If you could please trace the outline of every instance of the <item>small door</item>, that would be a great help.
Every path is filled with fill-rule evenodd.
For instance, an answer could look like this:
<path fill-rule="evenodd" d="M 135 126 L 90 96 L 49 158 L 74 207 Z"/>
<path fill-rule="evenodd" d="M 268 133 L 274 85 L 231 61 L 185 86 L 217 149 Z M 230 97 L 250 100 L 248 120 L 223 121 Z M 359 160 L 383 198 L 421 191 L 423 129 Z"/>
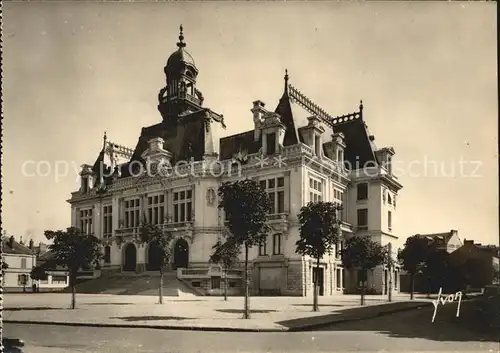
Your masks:
<path fill-rule="evenodd" d="M 317 279 L 317 281 L 319 288 L 319 294 L 320 296 L 324 296 L 324 268 L 319 268 L 314 267 L 313 270 L 313 279 Z"/>

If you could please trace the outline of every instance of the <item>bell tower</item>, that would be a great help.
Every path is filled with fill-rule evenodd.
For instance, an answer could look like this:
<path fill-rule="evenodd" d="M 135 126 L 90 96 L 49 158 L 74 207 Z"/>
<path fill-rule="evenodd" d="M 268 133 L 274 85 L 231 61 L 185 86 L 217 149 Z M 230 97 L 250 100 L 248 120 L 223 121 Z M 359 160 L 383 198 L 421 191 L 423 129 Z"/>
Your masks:
<path fill-rule="evenodd" d="M 178 49 L 170 55 L 164 68 L 164 72 L 166 77 L 166 86 L 159 91 L 158 98 L 158 109 L 162 116 L 164 122 L 176 123 L 180 115 L 200 110 L 203 103 L 203 98 L 202 94 L 196 87 L 196 81 L 198 74 L 198 70 L 192 57 L 185 49 L 186 45 L 184 38 L 182 24 L 180 27 L 179 42 L 177 42 Z"/>

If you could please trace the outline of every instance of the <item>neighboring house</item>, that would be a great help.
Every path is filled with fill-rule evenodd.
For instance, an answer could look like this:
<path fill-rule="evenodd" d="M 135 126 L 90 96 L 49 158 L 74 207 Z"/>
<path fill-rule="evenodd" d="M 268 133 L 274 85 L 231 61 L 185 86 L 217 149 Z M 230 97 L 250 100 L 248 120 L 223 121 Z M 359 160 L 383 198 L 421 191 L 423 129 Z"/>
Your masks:
<path fill-rule="evenodd" d="M 36 255 L 27 247 L 23 245 L 22 240 L 18 243 L 13 236 L 2 238 L 3 254 L 3 260 L 8 266 L 8 268 L 4 270 L 3 281 L 3 289 L 8 292 L 32 291 L 32 285 L 33 283 L 30 277 L 31 270 L 36 264 Z"/>
<path fill-rule="evenodd" d="M 453 252 L 462 246 L 462 242 L 458 236 L 458 231 L 453 229 L 448 232 L 442 233 L 420 234 L 420 236 L 425 237 L 432 241 L 435 246 L 437 250 L 445 250 L 449 253 Z"/>
<path fill-rule="evenodd" d="M 45 268 L 47 275 L 47 279 L 43 280 L 38 280 L 37 285 L 40 292 L 60 290 L 65 288 L 69 286 L 69 274 L 67 270 L 60 266 L 57 266 L 52 263 L 52 259 L 54 254 L 50 251 L 46 251 L 39 255 L 37 259 L 37 266 L 42 266 Z"/>
<path fill-rule="evenodd" d="M 471 287 L 476 288 L 481 288 L 498 281 L 498 274 L 497 274 L 499 263 L 498 250 L 493 246 L 484 246 L 481 244 L 475 244 L 473 240 L 464 240 L 464 245 L 451 254 L 450 255 L 450 261 L 455 265 L 463 269 L 465 277 L 466 276 Z"/>
<path fill-rule="evenodd" d="M 189 54 L 181 32 L 177 50 L 169 57 L 165 67 L 166 85 L 158 94 L 158 109 L 161 116 L 157 124 L 141 128 L 136 147 L 130 148 L 109 142 L 105 133 L 102 149 L 92 165 L 84 164 L 80 173 L 80 188 L 71 194 L 71 225 L 102 240 L 104 257 L 101 266 L 101 271 L 137 273 L 158 270 L 158 252 L 149 245 L 140 244 L 137 230 L 142 221 L 159 224 L 174 234 L 170 270 L 177 270 L 178 277 L 194 287 L 203 288 L 207 294 L 222 292 L 220 268 L 209 263 L 212 247 L 222 235 L 225 214 L 218 208 L 217 191 L 222 182 L 236 181 L 246 175 L 258 181 L 274 203 L 268 219 L 272 230 L 264 244 L 250 249 L 251 289 L 253 295 L 271 295 L 310 296 L 313 291 L 312 279 L 316 264 L 311 258 L 303 257 L 295 252 L 299 231 L 298 213 L 309 201 L 329 201 L 344 205 L 340 213 L 342 238 L 332 254 L 321 259 L 319 272 L 321 296 L 355 291 L 358 286 L 357 271 L 350 272 L 343 269 L 340 256 L 343 240 L 354 235 L 366 236 L 383 245 L 397 242 L 397 195 L 402 186 L 392 171 L 391 162 L 395 153 L 392 147 L 376 148 L 374 136 L 368 132 L 362 103 L 357 111 L 332 117 L 290 84 L 285 73 L 284 89 L 274 109 L 267 110 L 263 101 L 255 100 L 247 119 L 253 123 L 250 130 L 220 139 L 220 149 L 216 149 L 217 128 L 225 127 L 223 116 L 203 106 L 204 96 L 197 87 L 198 68 Z M 397 267 L 389 273 L 383 265 L 369 273 L 368 286 L 379 293 L 385 293 L 392 276 L 393 290 L 397 292 L 399 272 Z M 230 274 L 229 287 L 242 287 L 242 270 L 234 269 Z M 234 117 L 227 122 L 234 126 L 240 124 L 242 117 Z M 161 169 L 170 164 L 174 169 Z"/>

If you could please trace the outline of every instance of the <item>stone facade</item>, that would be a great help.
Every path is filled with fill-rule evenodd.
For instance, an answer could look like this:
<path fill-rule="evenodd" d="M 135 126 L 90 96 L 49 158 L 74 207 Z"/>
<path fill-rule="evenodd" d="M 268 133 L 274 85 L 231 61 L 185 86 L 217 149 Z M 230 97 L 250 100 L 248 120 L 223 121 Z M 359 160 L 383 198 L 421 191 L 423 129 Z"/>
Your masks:
<path fill-rule="evenodd" d="M 223 289 L 223 276 L 208 260 L 213 246 L 221 236 L 224 228 L 224 214 L 218 207 L 217 189 L 222 182 L 253 178 L 266 190 L 275 205 L 268 218 L 272 231 L 263 245 L 249 250 L 251 295 L 311 296 L 315 261 L 298 255 L 295 251 L 295 244 L 299 237 L 299 225 L 297 217 L 301 207 L 311 201 L 332 201 L 343 205 L 341 230 L 343 239 L 356 234 L 366 235 L 385 245 L 396 239 L 396 197 L 401 186 L 390 171 L 390 161 L 395 151 L 391 148 L 377 149 L 363 119 L 363 105 L 357 112 L 333 118 L 288 83 L 289 77 L 285 74 L 285 89 L 275 111 L 268 111 L 260 99 L 253 102 L 251 110 L 254 129 L 220 139 L 220 150 L 215 152 L 214 142 L 218 128 L 225 127 L 223 116 L 203 107 L 203 96 L 196 86 L 198 71 L 186 50 L 182 31 L 177 49 L 169 59 L 165 68 L 167 83 L 158 96 L 158 109 L 163 119 L 161 123 L 143 128 L 137 146 L 133 149 L 110 142 L 105 135 L 102 151 L 93 165 L 83 165 L 81 175 L 81 188 L 73 193 L 69 202 L 72 208 L 72 225 L 103 239 L 105 257 L 102 264 L 102 270 L 142 272 L 154 270 L 154 250 L 139 241 L 138 226 L 142 220 L 161 225 L 174 234 L 171 270 L 177 270 L 178 277 L 195 288 L 208 294 L 219 295 Z M 319 273 L 323 295 L 333 295 L 355 290 L 357 286 L 355 275 L 344 270 L 338 255 L 339 243 L 334 253 L 321 259 Z M 239 268 L 232 270 L 229 282 L 233 293 L 241 291 L 243 274 Z M 376 269 L 369 280 L 379 293 L 384 291 L 383 269 Z"/>

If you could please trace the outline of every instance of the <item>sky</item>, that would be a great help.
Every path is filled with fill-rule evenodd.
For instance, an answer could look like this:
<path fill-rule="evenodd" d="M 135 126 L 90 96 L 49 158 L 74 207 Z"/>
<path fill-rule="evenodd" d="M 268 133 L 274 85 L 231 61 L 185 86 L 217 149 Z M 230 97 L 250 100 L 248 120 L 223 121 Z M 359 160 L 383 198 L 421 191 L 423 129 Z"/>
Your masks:
<path fill-rule="evenodd" d="M 183 25 L 187 49 L 193 57 L 200 72 L 197 85 L 205 97 L 204 105 L 224 115 L 227 128 L 220 137 L 252 129 L 251 103 L 259 98 L 273 110 L 282 94 L 284 69 L 288 69 L 291 83 L 333 116 L 356 112 L 361 98 L 364 104 L 364 118 L 378 147 L 393 146 L 401 173 L 397 176 L 404 187 L 399 194 L 396 218 L 400 240 L 417 233 L 445 232 L 456 228 L 460 238 L 498 245 L 498 134 L 496 8 L 495 2 L 367 2 L 288 2 L 284 3 L 242 2 L 135 3 L 47 2 L 8 3 L 4 4 L 3 46 L 4 54 L 3 178 L 2 223 L 7 233 L 44 242 L 43 230 L 64 228 L 70 225 L 70 206 L 66 201 L 79 186 L 77 173 L 83 163 L 93 163 L 101 147 L 104 130 L 113 142 L 135 147 L 141 128 L 162 121 L 157 109 L 157 93 L 166 84 L 163 71 L 167 58 L 176 48 L 179 24 Z"/>

